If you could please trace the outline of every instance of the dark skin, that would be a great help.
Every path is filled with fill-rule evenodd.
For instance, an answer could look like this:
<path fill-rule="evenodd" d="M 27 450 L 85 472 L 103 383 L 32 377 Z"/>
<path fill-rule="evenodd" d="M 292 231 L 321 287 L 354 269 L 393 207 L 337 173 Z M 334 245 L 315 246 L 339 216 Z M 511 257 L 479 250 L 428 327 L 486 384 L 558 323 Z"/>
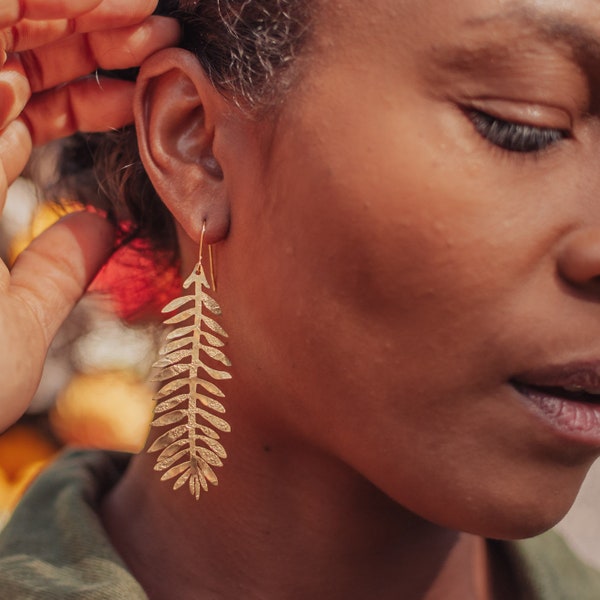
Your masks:
<path fill-rule="evenodd" d="M 526 537 L 549 528 L 567 512 L 599 448 L 562 437 L 524 405 L 509 382 L 516 373 L 542 365 L 600 357 L 596 277 L 600 274 L 600 216 L 596 151 L 600 136 L 593 99 L 600 89 L 570 46 L 584 35 L 600 36 L 600 6 L 595 2 L 462 1 L 458 3 L 379 0 L 368 4 L 348 0 L 320 11 L 312 45 L 298 63 L 302 75 L 275 119 L 252 120 L 213 90 L 193 58 L 174 50 L 156 55 L 143 69 L 135 107 L 143 160 L 156 188 L 178 220 L 185 271 L 193 267 L 203 221 L 207 220 L 207 240 L 218 245 L 219 292 L 234 378 L 224 385 L 233 433 L 224 440 L 230 454 L 219 487 L 196 502 L 152 478 L 153 457 L 141 455 L 105 505 L 106 525 L 126 560 L 154 598 L 168 598 L 171 581 L 181 581 L 181 597 L 246 598 L 516 598 L 508 572 L 486 555 L 483 537 Z M 528 129 L 532 146 L 524 153 L 503 146 L 475 119 L 475 112 Z M 569 24 L 559 38 L 552 23 Z"/>
<path fill-rule="evenodd" d="M 600 5 L 594 0 L 406 0 L 342 1 L 319 8 L 310 48 L 297 61 L 301 76 L 275 115 L 256 120 L 214 90 L 195 58 L 173 48 L 154 55 L 143 67 L 134 104 L 142 160 L 158 192 L 178 222 L 184 272 L 194 267 L 204 221 L 207 243 L 218 244 L 218 291 L 234 378 L 223 385 L 232 432 L 223 439 L 229 454 L 218 487 L 201 496 L 200 503 L 158 481 L 151 457 L 141 454 L 103 505 L 102 517 L 117 548 L 152 599 L 170 598 L 176 581 L 178 598 L 251 599 L 477 599 L 517 597 L 508 573 L 487 554 L 484 537 L 522 538 L 552 527 L 568 510 L 591 463 L 600 453 L 598 445 L 563 436 L 524 403 L 510 382 L 520 372 L 568 361 L 598 360 L 600 243 L 598 87 L 589 37 L 600 40 Z M 481 123 L 481 113 L 495 121 L 495 135 Z M 529 149 L 518 153 L 514 147 L 526 134 Z"/>

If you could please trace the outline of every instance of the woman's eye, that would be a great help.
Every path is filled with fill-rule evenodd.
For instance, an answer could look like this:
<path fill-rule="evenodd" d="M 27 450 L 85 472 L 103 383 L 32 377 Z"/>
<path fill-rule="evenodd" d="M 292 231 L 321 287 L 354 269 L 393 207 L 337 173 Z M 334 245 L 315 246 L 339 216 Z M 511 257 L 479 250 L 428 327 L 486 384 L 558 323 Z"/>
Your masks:
<path fill-rule="evenodd" d="M 493 144 L 510 152 L 529 153 L 539 152 L 558 142 L 570 137 L 570 131 L 552 128 L 537 127 L 503 120 L 486 113 L 476 110 L 469 110 L 468 115 L 478 133 L 484 138 Z"/>

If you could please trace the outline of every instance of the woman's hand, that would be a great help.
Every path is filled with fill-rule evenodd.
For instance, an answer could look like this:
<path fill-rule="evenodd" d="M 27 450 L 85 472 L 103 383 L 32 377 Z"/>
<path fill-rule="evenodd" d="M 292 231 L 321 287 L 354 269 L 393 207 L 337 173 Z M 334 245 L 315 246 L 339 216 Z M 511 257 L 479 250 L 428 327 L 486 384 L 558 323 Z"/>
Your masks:
<path fill-rule="evenodd" d="M 0 0 L 0 211 L 4 205 L 8 188 L 25 167 L 33 146 L 78 131 L 100 131 L 123 126 L 132 120 L 133 83 L 87 76 L 99 68 L 118 69 L 138 66 L 145 58 L 159 49 L 176 43 L 179 35 L 177 24 L 169 19 L 150 16 L 157 0 Z M 63 220 L 40 237 L 20 257 L 11 272 L 0 263 L 0 431 L 11 424 L 26 410 L 37 387 L 47 349 L 57 330 L 111 251 L 113 240 L 111 228 L 99 217 L 89 214 L 79 214 Z"/>

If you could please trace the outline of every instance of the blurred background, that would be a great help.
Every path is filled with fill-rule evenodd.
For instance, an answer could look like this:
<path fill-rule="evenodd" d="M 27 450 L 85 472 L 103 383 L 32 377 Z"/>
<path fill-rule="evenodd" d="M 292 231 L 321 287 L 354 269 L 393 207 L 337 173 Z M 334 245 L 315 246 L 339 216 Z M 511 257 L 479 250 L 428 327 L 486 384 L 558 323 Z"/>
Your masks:
<path fill-rule="evenodd" d="M 160 333 L 157 328 L 142 321 L 125 325 L 119 316 L 119 308 L 108 294 L 96 290 L 84 298 L 61 329 L 50 350 L 40 385 L 30 409 L 20 422 L 0 436 L 0 528 L 7 519 L 23 491 L 43 466 L 66 446 L 100 448 L 131 452 L 141 451 L 152 415 L 152 388 L 147 382 L 156 354 Z M 22 178 L 11 188 L 6 206 L 0 222 L 0 256 L 11 265 L 31 240 L 71 209 L 40 201 L 32 184 Z M 101 278 L 112 281 L 126 275 L 113 266 L 111 273 L 102 273 Z"/>
<path fill-rule="evenodd" d="M 131 452 L 141 451 L 148 429 L 152 412 L 152 388 L 147 382 L 160 340 L 160 330 L 142 319 L 129 319 L 126 326 L 120 318 L 123 312 L 118 301 L 97 290 L 84 298 L 60 331 L 50 351 L 38 392 L 28 413 L 20 422 L 0 436 L 0 528 L 8 518 L 17 501 L 36 474 L 66 446 L 100 448 Z M 33 185 L 22 178 L 11 188 L 7 204 L 0 222 L 0 255 L 10 265 L 32 239 L 70 209 L 39 201 Z M 558 528 L 578 554 L 590 564 L 600 568 L 600 461 L 590 474 L 574 507 Z M 104 273 L 100 276 L 109 283 L 128 277 L 115 265 L 110 273 Z M 151 273 L 152 278 L 165 278 L 164 289 L 173 288 L 172 275 Z M 165 304 L 168 298 L 156 298 L 154 310 Z"/>

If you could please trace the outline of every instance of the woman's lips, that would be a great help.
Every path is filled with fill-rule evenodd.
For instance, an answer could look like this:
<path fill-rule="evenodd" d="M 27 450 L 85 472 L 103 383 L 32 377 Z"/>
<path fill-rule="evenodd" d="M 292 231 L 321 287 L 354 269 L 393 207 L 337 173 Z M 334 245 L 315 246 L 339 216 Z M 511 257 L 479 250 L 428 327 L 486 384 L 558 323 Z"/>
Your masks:
<path fill-rule="evenodd" d="M 600 447 L 600 362 L 582 362 L 541 368 L 517 375 L 511 381 L 512 386 L 516 389 L 528 408 L 534 412 L 557 434 L 564 438 L 587 445 Z"/>

